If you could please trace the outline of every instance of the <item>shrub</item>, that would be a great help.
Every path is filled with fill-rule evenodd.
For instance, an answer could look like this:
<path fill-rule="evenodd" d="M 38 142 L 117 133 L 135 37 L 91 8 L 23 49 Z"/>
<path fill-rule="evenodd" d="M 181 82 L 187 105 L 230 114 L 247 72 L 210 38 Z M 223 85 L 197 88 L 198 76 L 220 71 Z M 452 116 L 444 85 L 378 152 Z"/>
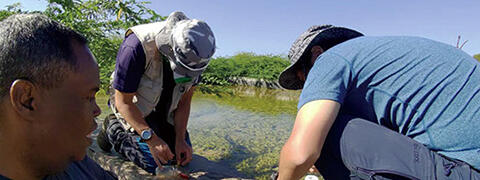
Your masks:
<path fill-rule="evenodd" d="M 240 53 L 236 55 L 231 57 L 220 57 L 212 59 L 208 67 L 202 76 L 203 78 L 203 83 L 208 84 L 225 86 L 226 85 L 231 85 L 228 83 L 228 79 L 234 77 L 246 77 L 267 80 L 277 80 L 279 75 L 289 64 L 285 57 L 280 56 L 266 55 L 256 55 L 252 53 Z"/>

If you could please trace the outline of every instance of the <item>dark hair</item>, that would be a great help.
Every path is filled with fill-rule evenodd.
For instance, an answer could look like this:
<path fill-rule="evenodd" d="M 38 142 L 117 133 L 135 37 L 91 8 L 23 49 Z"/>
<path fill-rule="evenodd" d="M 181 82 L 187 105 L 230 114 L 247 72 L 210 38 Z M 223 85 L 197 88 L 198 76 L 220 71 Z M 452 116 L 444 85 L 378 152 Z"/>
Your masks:
<path fill-rule="evenodd" d="M 17 14 L 9 17 L 0 22 L 0 91 L 0 97 L 4 97 L 8 92 L 12 83 L 17 79 L 24 79 L 45 88 L 51 88 L 56 87 L 64 81 L 67 72 L 76 70 L 77 61 L 73 54 L 73 42 L 75 41 L 80 44 L 87 44 L 86 38 L 73 30 L 58 23 L 41 14 Z"/>

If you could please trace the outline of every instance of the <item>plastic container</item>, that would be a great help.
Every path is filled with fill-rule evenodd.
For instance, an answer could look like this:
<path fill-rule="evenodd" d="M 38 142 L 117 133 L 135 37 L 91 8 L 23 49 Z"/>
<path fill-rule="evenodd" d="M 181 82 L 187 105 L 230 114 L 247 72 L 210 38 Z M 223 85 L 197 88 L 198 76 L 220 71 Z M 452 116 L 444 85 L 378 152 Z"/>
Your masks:
<path fill-rule="evenodd" d="M 183 172 L 182 172 L 181 168 L 178 167 L 173 165 L 166 165 L 161 168 L 156 167 L 156 174 L 155 179 L 167 179 L 178 180 L 182 180 L 189 179 L 189 175 Z"/>
<path fill-rule="evenodd" d="M 320 180 L 318 179 L 320 178 L 315 175 L 309 174 L 305 176 L 304 180 Z"/>

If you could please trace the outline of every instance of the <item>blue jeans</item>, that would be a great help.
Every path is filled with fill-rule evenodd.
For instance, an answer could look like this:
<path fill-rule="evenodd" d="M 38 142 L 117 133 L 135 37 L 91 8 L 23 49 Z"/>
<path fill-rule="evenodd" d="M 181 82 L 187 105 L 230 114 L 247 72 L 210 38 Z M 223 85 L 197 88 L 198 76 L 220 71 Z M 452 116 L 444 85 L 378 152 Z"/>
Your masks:
<path fill-rule="evenodd" d="M 480 179 L 480 173 L 462 161 L 450 159 L 430 150 L 421 144 L 406 136 L 369 121 L 344 115 L 340 115 L 336 120 L 329 133 L 323 147 L 321 155 L 315 164 L 325 179 L 419 179 L 423 180 L 434 179 Z"/>
<path fill-rule="evenodd" d="M 141 137 L 137 134 L 133 132 L 126 131 L 121 124 L 118 119 L 110 119 L 109 123 L 107 127 L 107 134 L 109 142 L 112 143 L 114 150 L 125 158 L 131 161 L 143 169 L 150 173 L 154 174 L 157 166 L 147 144 L 141 141 Z M 159 125 L 157 122 L 158 127 L 152 128 L 157 136 L 158 136 L 167 143 L 172 153 L 175 153 L 175 139 L 174 126 L 170 124 L 165 121 L 163 124 L 161 121 Z M 191 144 L 188 132 L 186 134 L 186 139 L 187 144 L 191 146 Z"/>

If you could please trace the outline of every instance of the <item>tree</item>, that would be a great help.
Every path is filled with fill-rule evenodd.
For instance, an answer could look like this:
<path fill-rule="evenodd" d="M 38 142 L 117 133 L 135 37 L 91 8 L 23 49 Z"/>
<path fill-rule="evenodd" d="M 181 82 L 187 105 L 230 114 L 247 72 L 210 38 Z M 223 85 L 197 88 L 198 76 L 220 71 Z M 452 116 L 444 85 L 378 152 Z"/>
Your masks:
<path fill-rule="evenodd" d="M 120 45 L 123 39 L 123 32 L 128 28 L 138 24 L 147 23 L 164 20 L 166 17 L 161 16 L 153 10 L 146 7 L 149 2 L 132 0 L 88 0 L 84 1 L 78 0 L 48 0 L 49 4 L 44 13 L 51 18 L 77 31 L 85 36 L 89 41 L 89 47 L 97 59 L 100 69 L 100 76 L 102 89 L 107 90 L 110 78 L 110 74 L 113 72 L 115 64 L 115 58 Z"/>
<path fill-rule="evenodd" d="M 0 21 L 4 19 L 13 14 L 19 13 L 23 12 L 21 10 L 21 4 L 17 2 L 18 3 L 15 3 L 11 5 L 7 5 L 6 8 L 8 9 L 4 10 L 0 10 Z"/>
<path fill-rule="evenodd" d="M 49 3 L 45 11 L 41 12 L 37 11 L 33 12 L 25 11 L 21 10 L 21 4 L 17 3 L 7 6 L 7 10 L 0 10 L 0 20 L 17 13 L 42 13 L 59 22 L 75 30 L 85 36 L 89 41 L 89 46 L 92 52 L 95 56 L 98 62 L 100 69 L 100 76 L 102 89 L 107 90 L 109 83 L 110 75 L 114 69 L 116 55 L 123 38 L 123 32 L 128 28 L 138 24 L 160 21 L 167 18 L 159 15 L 153 10 L 146 7 L 149 1 L 125 0 L 45 0 Z"/>

